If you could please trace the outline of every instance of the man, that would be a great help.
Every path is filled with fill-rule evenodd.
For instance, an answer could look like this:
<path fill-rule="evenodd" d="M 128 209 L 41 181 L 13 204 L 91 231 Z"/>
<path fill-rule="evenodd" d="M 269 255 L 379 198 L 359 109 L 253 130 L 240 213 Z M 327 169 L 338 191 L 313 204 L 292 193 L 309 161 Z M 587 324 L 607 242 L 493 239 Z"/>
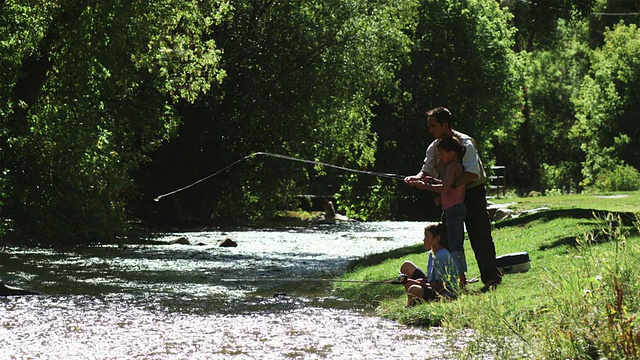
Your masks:
<path fill-rule="evenodd" d="M 427 189 L 427 184 L 441 177 L 442 171 L 436 147 L 441 138 L 451 136 L 456 137 L 466 149 L 462 162 L 464 169 L 464 173 L 454 181 L 454 186 L 466 186 L 466 190 L 464 203 L 467 209 L 465 223 L 470 242 L 476 258 L 484 286 L 483 290 L 493 290 L 501 281 L 501 275 L 496 265 L 496 255 L 495 246 L 491 233 L 491 224 L 487 210 L 485 181 L 486 183 L 486 175 L 476 147 L 475 141 L 467 135 L 452 129 L 452 117 L 450 111 L 442 106 L 427 112 L 430 133 L 436 139 L 428 146 L 423 167 L 419 173 L 405 178 L 404 183 L 422 190 Z"/>

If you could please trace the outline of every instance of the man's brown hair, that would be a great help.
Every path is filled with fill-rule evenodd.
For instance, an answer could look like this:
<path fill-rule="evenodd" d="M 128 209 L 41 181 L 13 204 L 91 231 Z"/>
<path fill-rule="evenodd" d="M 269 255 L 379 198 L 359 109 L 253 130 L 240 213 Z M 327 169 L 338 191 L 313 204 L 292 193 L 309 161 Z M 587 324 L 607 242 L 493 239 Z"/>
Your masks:
<path fill-rule="evenodd" d="M 444 125 L 446 123 L 448 124 L 450 129 L 452 129 L 453 124 L 452 123 L 452 115 L 450 111 L 446 108 L 444 107 L 438 107 L 433 109 L 426 112 L 427 116 L 430 117 L 435 117 L 437 121 L 440 125 Z"/>

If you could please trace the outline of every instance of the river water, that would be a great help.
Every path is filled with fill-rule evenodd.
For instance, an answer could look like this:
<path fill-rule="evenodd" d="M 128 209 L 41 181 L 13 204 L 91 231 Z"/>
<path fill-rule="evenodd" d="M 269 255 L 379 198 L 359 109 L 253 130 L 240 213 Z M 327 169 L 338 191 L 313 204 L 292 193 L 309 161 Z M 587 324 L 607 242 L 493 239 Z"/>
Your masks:
<path fill-rule="evenodd" d="M 329 281 L 291 281 L 295 277 L 329 279 L 339 277 L 353 260 L 367 255 L 391 250 L 421 242 L 423 222 L 380 222 L 288 227 L 252 228 L 158 234 L 156 240 L 167 241 L 186 236 L 190 244 L 99 246 L 64 251 L 41 249 L 5 248 L 0 255 L 0 276 L 6 283 L 38 291 L 47 295 L 0 298 L 0 359 L 334 359 L 431 359 L 447 357 L 458 345 L 439 329 L 414 328 L 376 317 L 371 307 L 336 297 Z M 238 247 L 219 247 L 218 242 L 229 237 L 238 243 Z"/>

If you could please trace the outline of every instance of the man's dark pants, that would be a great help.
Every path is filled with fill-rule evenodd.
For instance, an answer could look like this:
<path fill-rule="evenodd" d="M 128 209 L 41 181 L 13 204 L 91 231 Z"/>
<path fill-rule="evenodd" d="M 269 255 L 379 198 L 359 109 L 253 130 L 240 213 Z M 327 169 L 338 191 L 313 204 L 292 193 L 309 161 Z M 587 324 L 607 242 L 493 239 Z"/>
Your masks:
<path fill-rule="evenodd" d="M 501 275 L 496 265 L 496 254 L 495 245 L 491 233 L 491 222 L 487 211 L 486 190 L 484 184 L 467 188 L 465 194 L 465 205 L 467 208 L 467 213 L 465 221 L 466 228 L 470 241 L 480 272 L 482 282 L 486 285 L 495 285 L 501 282 Z"/>

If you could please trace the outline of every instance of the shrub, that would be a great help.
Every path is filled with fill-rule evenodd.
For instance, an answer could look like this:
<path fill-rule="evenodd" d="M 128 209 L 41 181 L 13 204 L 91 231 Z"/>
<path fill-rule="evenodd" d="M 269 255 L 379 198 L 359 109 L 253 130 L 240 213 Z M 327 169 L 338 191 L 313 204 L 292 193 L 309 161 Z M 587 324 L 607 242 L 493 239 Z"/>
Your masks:
<path fill-rule="evenodd" d="M 612 170 L 602 172 L 598 175 L 594 186 L 596 190 L 605 191 L 632 191 L 640 189 L 640 172 L 635 167 L 625 164 L 615 166 Z"/>
<path fill-rule="evenodd" d="M 560 190 L 560 194 L 566 192 L 573 193 L 578 191 L 579 186 L 578 175 L 580 171 L 575 163 L 567 162 L 559 166 L 542 163 L 541 174 L 541 186 L 543 189 L 549 189 L 551 190 L 556 189 Z M 547 190 L 545 194 L 549 191 Z"/>

